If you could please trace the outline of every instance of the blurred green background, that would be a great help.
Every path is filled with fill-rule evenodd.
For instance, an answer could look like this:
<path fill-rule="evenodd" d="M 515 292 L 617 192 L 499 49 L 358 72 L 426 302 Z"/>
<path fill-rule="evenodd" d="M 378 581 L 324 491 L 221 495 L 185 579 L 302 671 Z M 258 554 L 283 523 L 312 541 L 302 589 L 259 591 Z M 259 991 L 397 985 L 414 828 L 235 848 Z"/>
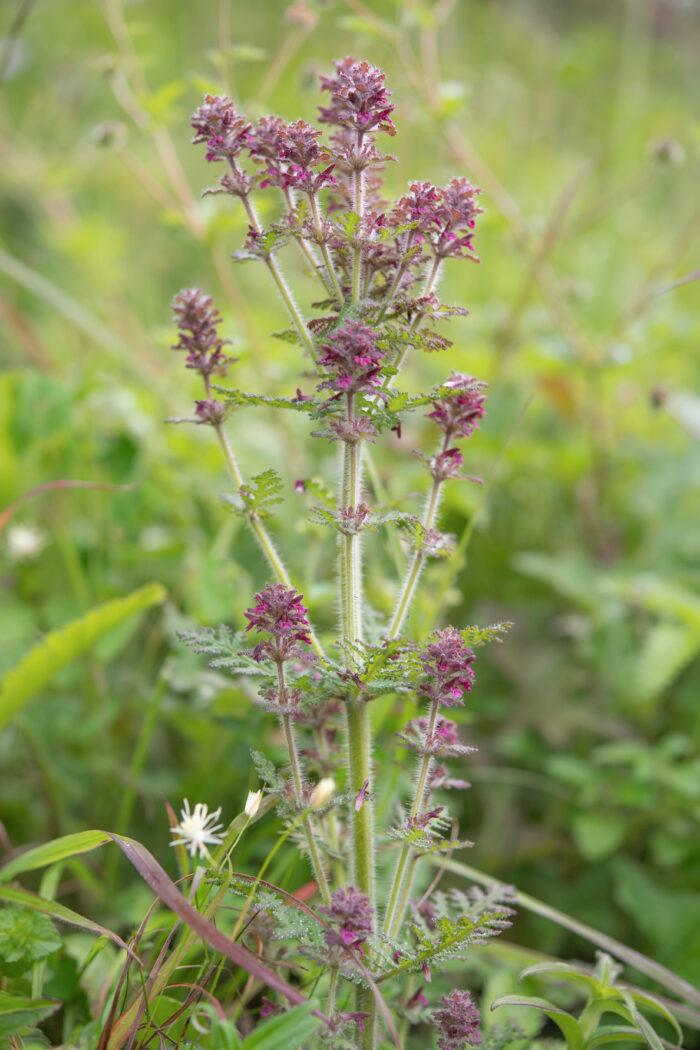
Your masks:
<path fill-rule="evenodd" d="M 469 445 L 468 470 L 487 479 L 486 489 L 452 483 L 444 502 L 443 527 L 463 538 L 457 565 L 431 567 L 410 624 L 421 635 L 438 625 L 514 621 L 505 643 L 482 651 L 463 734 L 480 749 L 468 768 L 473 790 L 452 803 L 475 846 L 465 860 L 656 957 L 694 983 L 700 982 L 700 535 L 700 435 L 698 283 L 681 280 L 697 270 L 698 196 L 698 5 L 671 0 L 558 3 L 530 0 L 383 0 L 289 3 L 56 0 L 7 1 L 1 6 L 0 198 L 0 508 L 45 482 L 68 478 L 131 487 L 128 491 L 53 490 L 24 502 L 6 526 L 0 548 L 0 672 L 10 668 L 46 632 L 153 579 L 167 587 L 167 604 L 114 633 L 52 681 L 0 736 L 0 811 L 6 848 L 90 827 L 126 830 L 171 863 L 163 801 L 202 800 L 233 817 L 255 781 L 250 746 L 282 754 L 275 728 L 242 691 L 181 646 L 174 632 L 195 623 L 236 625 L 267 570 L 245 528 L 218 503 L 228 483 L 208 428 L 164 425 L 165 418 L 188 414 L 199 389 L 170 347 L 169 301 L 180 287 L 196 284 L 216 295 L 238 358 L 231 384 L 268 393 L 294 391 L 302 364 L 297 349 L 271 336 L 288 324 L 263 267 L 231 263 L 246 228 L 232 200 L 199 196 L 214 174 L 190 143 L 189 115 L 205 90 L 231 92 L 250 117 L 269 112 L 314 120 L 318 74 L 347 52 L 384 66 L 397 106 L 387 193 L 398 196 L 411 178 L 443 181 L 462 173 L 484 188 L 476 245 L 482 263 L 448 265 L 441 296 L 472 311 L 451 323 L 452 351 L 415 360 L 404 381 L 414 390 L 461 369 L 491 383 L 486 422 Z M 334 631 L 333 540 L 307 521 L 309 499 L 293 490 L 296 477 L 335 478 L 336 449 L 307 437 L 307 424 L 246 408 L 228 427 L 248 476 L 273 465 L 286 478 L 286 499 L 271 526 L 323 633 Z M 149 895 L 115 858 L 103 883 L 82 869 L 68 888 L 89 915 L 138 922 Z M 432 426 L 419 415 L 372 456 L 391 499 L 414 493 L 417 510 L 426 479 L 410 450 L 432 446 Z M 400 577 L 388 536 L 380 533 L 369 541 L 366 576 L 369 599 L 379 614 L 389 613 Z M 511 936 L 541 951 L 589 957 L 587 947 L 557 928 L 522 915 Z M 376 709 L 388 769 L 402 712 L 391 703 Z M 265 855 L 274 819 L 246 838 L 240 864 L 253 865 Z M 305 309 L 315 292 L 289 253 L 285 269 Z M 272 876 L 298 886 L 308 874 L 287 856 Z"/>

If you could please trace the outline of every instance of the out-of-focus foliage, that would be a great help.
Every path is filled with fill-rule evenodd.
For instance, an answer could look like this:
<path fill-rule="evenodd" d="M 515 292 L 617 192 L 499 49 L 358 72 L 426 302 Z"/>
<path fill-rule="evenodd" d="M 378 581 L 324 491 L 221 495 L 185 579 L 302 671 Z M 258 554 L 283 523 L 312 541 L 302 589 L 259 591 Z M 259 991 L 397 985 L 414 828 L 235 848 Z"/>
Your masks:
<path fill-rule="evenodd" d="M 168 590 L 167 606 L 106 634 L 83 660 L 65 667 L 0 738 L 1 820 L 13 846 L 96 826 L 134 834 L 163 856 L 169 835 L 161 799 L 200 798 L 235 814 L 256 780 L 249 748 L 282 749 L 275 730 L 234 681 L 210 670 L 176 636 L 199 623 L 242 627 L 242 613 L 267 572 L 243 521 L 220 506 L 227 481 L 210 429 L 162 422 L 189 413 L 198 390 L 171 346 L 168 302 L 184 285 L 199 285 L 217 296 L 236 357 L 231 386 L 293 397 L 302 360 L 297 346 L 271 336 L 289 325 L 261 266 L 231 262 L 246 225 L 230 201 L 199 195 L 214 178 L 192 148 L 188 116 L 206 90 L 233 92 L 247 113 L 313 117 L 319 73 L 347 52 L 385 67 L 401 118 L 387 184 L 394 195 L 412 178 L 440 182 L 464 172 L 485 189 L 477 237 L 480 266 L 447 268 L 442 295 L 472 312 L 445 325 L 454 349 L 413 360 L 405 381 L 415 392 L 441 382 L 452 367 L 491 383 L 486 421 L 470 446 L 467 468 L 487 485 L 447 485 L 442 527 L 460 537 L 458 565 L 437 563 L 425 575 L 411 626 L 423 635 L 439 623 L 515 622 L 503 644 L 480 650 L 468 733 L 480 750 L 471 762 L 461 831 L 476 843 L 470 862 L 652 955 L 694 983 L 700 982 L 700 612 L 698 282 L 681 280 L 697 269 L 697 56 L 700 39 L 697 3 L 656 0 L 581 3 L 385 0 L 285 3 L 57 0 L 45 5 L 13 2 L 2 8 L 0 127 L 0 508 L 45 482 L 66 478 L 133 487 L 125 491 L 62 489 L 40 493 L 17 508 L 0 540 L 0 674 L 14 666 L 44 634 L 156 579 Z M 336 455 L 299 416 L 248 406 L 237 409 L 227 426 L 249 478 L 274 467 L 285 483 L 271 526 L 322 633 L 335 623 L 335 598 L 327 582 L 333 548 L 307 516 L 315 497 L 294 490 L 298 477 L 335 485 Z M 98 878 L 86 863 L 75 870 L 73 887 L 102 922 L 139 923 L 150 899 L 116 857 Z M 389 454 L 375 456 L 377 501 L 417 493 L 401 510 L 419 510 L 425 476 L 410 452 L 432 439 L 419 411 Z M 366 590 L 378 617 L 389 613 L 401 579 L 403 553 L 383 527 L 368 540 Z M 582 947 L 555 927 L 520 916 L 516 936 L 541 951 L 570 955 Z M 289 852 L 274 863 L 268 878 L 295 889 L 307 874 Z M 390 698 L 376 703 L 376 723 L 389 734 L 406 720 Z M 251 866 L 267 853 L 265 821 L 241 845 Z M 280 255 L 302 305 L 309 289 L 290 249 Z M 71 954 L 54 966 L 83 1008 Z M 387 795 L 409 775 L 387 764 Z"/>

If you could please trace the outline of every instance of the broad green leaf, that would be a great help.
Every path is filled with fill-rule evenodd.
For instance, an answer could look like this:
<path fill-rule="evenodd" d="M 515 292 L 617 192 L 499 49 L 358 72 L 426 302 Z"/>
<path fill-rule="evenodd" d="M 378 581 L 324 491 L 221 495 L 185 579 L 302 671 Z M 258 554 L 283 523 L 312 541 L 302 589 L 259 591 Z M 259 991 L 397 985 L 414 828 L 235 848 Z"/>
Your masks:
<path fill-rule="evenodd" d="M 582 812 L 573 819 L 573 832 L 576 843 L 583 857 L 587 860 L 593 862 L 599 861 L 613 853 L 620 845 L 624 839 L 627 829 L 627 821 L 620 815 L 614 812 Z"/>
<path fill-rule="evenodd" d="M 625 998 L 629 997 L 635 1004 L 657 1012 L 671 1024 L 678 1036 L 680 1042 L 682 1039 L 682 1031 L 676 1018 L 663 1002 L 648 993 L 637 990 L 632 991 L 628 987 L 625 991 Z"/>
<path fill-rule="evenodd" d="M 45 958 L 61 947 L 61 939 L 48 917 L 37 912 L 15 905 L 10 905 L 0 909 L 0 959 L 12 964 L 19 964 L 26 969 L 33 963 Z"/>
<path fill-rule="evenodd" d="M 700 630 L 697 625 L 689 626 L 685 624 L 664 622 L 655 625 L 649 630 L 638 658 L 634 686 L 634 697 L 642 701 L 650 701 L 663 692 L 694 657 L 700 648 Z"/>
<path fill-rule="evenodd" d="M 213 1050 L 241 1050 L 242 1042 L 233 1021 L 226 1018 L 220 1018 L 212 1004 L 208 1003 L 200 1007 L 201 1012 L 207 1014 L 210 1019 L 209 1036 L 211 1040 Z"/>
<path fill-rule="evenodd" d="M 663 1050 L 663 1043 L 649 1020 L 642 1015 L 637 1004 L 637 997 L 623 990 L 622 998 L 631 1016 L 631 1020 L 637 1026 L 652 1050 Z M 678 1037 L 677 1047 L 681 1047 L 682 1041 L 682 1032 L 674 1018 L 660 1004 L 654 1003 L 654 1007 L 672 1024 Z"/>
<path fill-rule="evenodd" d="M 582 985 L 593 994 L 597 993 L 599 986 L 594 977 L 583 973 L 573 965 L 564 962 L 546 961 L 528 967 L 519 974 L 519 980 L 532 976 L 549 975 L 555 976 L 562 975 L 571 981 Z"/>
<path fill-rule="evenodd" d="M 75 855 L 93 850 L 109 841 L 109 835 L 103 831 L 93 830 L 65 836 L 29 850 L 14 859 L 0 869 L 0 883 L 10 881 L 23 872 L 35 870 L 66 859 Z"/>
<path fill-rule="evenodd" d="M 625 1026 L 603 1026 L 597 1030 L 593 1037 L 586 1042 L 586 1050 L 595 1050 L 599 1047 L 604 1048 L 613 1043 L 621 1042 L 626 1043 L 635 1042 L 644 1043 L 645 1039 L 637 1029 Z"/>
<path fill-rule="evenodd" d="M 491 1011 L 501 1006 L 530 1007 L 545 1013 L 560 1029 L 566 1039 L 568 1050 L 584 1050 L 584 1040 L 582 1031 L 577 1019 L 567 1012 L 542 999 L 536 998 L 529 998 L 516 995 L 507 995 L 494 1000 L 491 1005 Z"/>
<path fill-rule="evenodd" d="M 295 1050 L 316 1031 L 320 1023 L 318 1019 L 310 1015 L 312 1007 L 308 1004 L 294 1008 L 281 1015 L 270 1019 L 260 1026 L 243 1041 L 242 1050 L 278 1050 L 282 1047 L 286 1050 Z"/>
<path fill-rule="evenodd" d="M 124 941 L 116 934 L 97 923 L 56 902 L 37 895 L 29 891 L 19 888 L 0 885 L 0 899 L 11 903 L 20 904 L 37 912 L 51 917 L 58 921 L 65 922 L 113 941 L 116 945 L 131 954 L 131 951 Z"/>
<path fill-rule="evenodd" d="M 85 616 L 49 633 L 39 644 L 29 651 L 16 667 L 7 672 L 0 685 L 0 732 L 4 729 L 21 709 L 64 667 L 93 646 L 98 639 L 131 616 L 163 601 L 165 597 L 165 590 L 159 583 L 151 583 L 125 597 L 110 601 L 92 610 Z"/>
<path fill-rule="evenodd" d="M 62 1005 L 61 1001 L 46 999 L 34 999 L 10 995 L 4 992 L 0 992 L 0 1036 L 7 1036 L 16 1035 L 25 1029 L 33 1027 L 59 1009 Z"/>

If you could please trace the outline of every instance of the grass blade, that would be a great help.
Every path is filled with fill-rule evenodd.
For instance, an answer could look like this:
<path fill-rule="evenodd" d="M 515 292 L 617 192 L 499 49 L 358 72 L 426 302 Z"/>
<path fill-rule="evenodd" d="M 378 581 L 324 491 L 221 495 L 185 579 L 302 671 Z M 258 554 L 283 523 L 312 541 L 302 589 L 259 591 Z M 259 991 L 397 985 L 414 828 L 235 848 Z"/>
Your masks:
<path fill-rule="evenodd" d="M 164 600 L 166 593 L 160 583 L 151 583 L 124 597 L 115 599 L 93 609 L 83 617 L 47 634 L 42 641 L 28 652 L 17 666 L 8 671 L 0 683 L 0 732 L 7 726 L 18 712 L 64 667 L 90 648 L 99 638 L 134 614 L 142 612 Z"/>

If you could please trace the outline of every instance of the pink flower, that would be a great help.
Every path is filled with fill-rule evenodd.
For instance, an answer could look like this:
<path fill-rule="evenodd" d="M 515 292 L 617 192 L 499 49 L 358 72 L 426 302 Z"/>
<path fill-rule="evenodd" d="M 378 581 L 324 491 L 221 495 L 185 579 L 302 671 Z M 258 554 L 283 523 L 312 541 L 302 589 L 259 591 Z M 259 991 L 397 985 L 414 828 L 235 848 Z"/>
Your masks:
<path fill-rule="evenodd" d="M 361 135 L 376 130 L 384 131 L 391 135 L 395 134 L 395 128 L 390 118 L 394 106 L 389 101 L 391 93 L 384 88 L 385 75 L 380 69 L 365 61 L 358 61 L 348 56 L 334 63 L 336 73 L 334 77 L 321 76 L 321 89 L 331 93 L 331 104 L 328 108 L 320 107 L 320 121 L 353 129 Z"/>
<path fill-rule="evenodd" d="M 203 104 L 192 114 L 191 123 L 195 133 L 193 144 L 205 143 L 207 147 L 206 161 L 232 160 L 247 144 L 251 126 L 243 115 L 238 114 L 232 101 L 226 96 L 215 96 L 207 93 Z"/>
<path fill-rule="evenodd" d="M 453 990 L 449 995 L 442 995 L 441 1008 L 432 1015 L 432 1024 L 438 1031 L 440 1037 L 437 1044 L 440 1050 L 463 1050 L 467 1046 L 474 1046 L 480 1044 L 481 1040 L 478 1029 L 480 1022 L 480 1015 L 468 991 Z"/>
<path fill-rule="evenodd" d="M 214 374 L 225 375 L 228 365 L 232 361 L 223 352 L 223 346 L 231 341 L 219 338 L 218 329 L 222 317 L 214 307 L 212 297 L 195 288 L 182 289 L 171 302 L 171 309 L 178 328 L 179 340 L 172 348 L 176 350 L 185 350 L 188 354 L 186 367 L 198 371 L 204 378 Z"/>
<path fill-rule="evenodd" d="M 319 357 L 319 363 L 327 368 L 328 377 L 319 385 L 318 389 L 329 388 L 340 394 L 351 394 L 357 391 L 376 387 L 386 351 L 378 345 L 378 333 L 367 325 L 358 321 L 350 320 L 328 337 L 326 344 L 321 347 L 323 356 Z"/>
<path fill-rule="evenodd" d="M 444 385 L 456 393 L 446 393 L 441 400 L 433 402 L 433 411 L 428 413 L 428 417 L 434 420 L 446 434 L 448 441 L 454 436 L 468 438 L 479 426 L 479 421 L 485 416 L 484 404 L 487 396 L 482 392 L 486 384 L 465 374 L 452 371 Z"/>
<path fill-rule="evenodd" d="M 320 912 L 328 917 L 332 930 L 324 932 L 328 947 L 350 947 L 360 949 L 373 930 L 372 919 L 373 911 L 366 896 L 356 887 L 351 886 L 346 889 L 338 889 L 332 893 L 330 905 L 319 908 Z"/>
<path fill-rule="evenodd" d="M 463 692 L 470 692 L 474 677 L 472 666 L 475 656 L 472 650 L 466 645 L 458 631 L 453 626 L 435 632 L 419 658 L 423 669 L 423 676 L 418 689 L 430 700 L 448 707 L 463 704 Z"/>
<path fill-rule="evenodd" d="M 336 184 L 332 175 L 333 165 L 329 151 L 319 144 L 320 130 L 302 119 L 287 124 L 279 118 L 270 116 L 262 118 L 249 135 L 251 158 L 266 163 L 260 187 L 275 185 L 284 190 L 294 188 L 309 193 L 314 193 L 324 186 Z M 318 173 L 315 169 L 322 165 L 324 169 Z"/>
<path fill-rule="evenodd" d="M 312 644 L 309 634 L 310 626 L 305 614 L 309 611 L 302 604 L 303 595 L 279 582 L 268 585 L 254 596 L 256 604 L 244 612 L 249 622 L 247 630 L 253 630 L 271 636 L 257 645 L 252 651 L 253 658 L 259 661 L 269 659 L 276 662 L 284 660 L 297 659 L 306 653 L 299 648 L 298 643 Z"/>

